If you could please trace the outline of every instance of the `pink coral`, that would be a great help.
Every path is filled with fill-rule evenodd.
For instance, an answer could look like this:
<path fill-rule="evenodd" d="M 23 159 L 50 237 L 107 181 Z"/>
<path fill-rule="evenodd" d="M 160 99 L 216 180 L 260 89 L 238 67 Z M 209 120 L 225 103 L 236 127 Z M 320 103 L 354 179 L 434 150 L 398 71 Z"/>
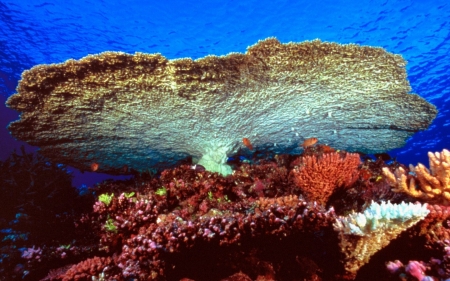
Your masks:
<path fill-rule="evenodd" d="M 164 278 L 173 271 L 171 264 L 176 255 L 196 245 L 209 244 L 211 249 L 231 249 L 237 245 L 248 245 L 257 241 L 263 237 L 272 237 L 277 241 L 293 235 L 300 235 L 305 232 L 303 240 L 314 239 L 326 230 L 330 230 L 335 218 L 334 210 L 325 211 L 321 205 L 306 202 L 295 195 L 289 194 L 292 188 L 287 187 L 287 169 L 272 162 L 258 166 L 242 165 L 232 180 L 207 172 L 198 172 L 186 166 L 162 172 L 159 182 L 150 185 L 147 181 L 139 185 L 145 186 L 128 199 L 124 194 L 112 198 L 111 204 L 104 208 L 94 208 L 93 220 L 97 220 L 101 226 L 112 219 L 117 227 L 117 232 L 110 231 L 106 228 L 101 228 L 100 241 L 102 249 L 109 253 L 116 253 L 113 262 L 113 271 L 105 275 L 106 280 L 111 278 L 116 270 L 122 278 L 137 278 L 141 280 Z M 168 190 L 166 196 L 159 196 L 155 192 L 163 186 Z M 86 265 L 80 264 L 74 272 L 84 274 Z M 239 254 L 233 253 L 233 262 Z M 276 193 L 278 197 L 269 197 Z M 100 266 L 95 272 L 101 271 Z M 67 275 L 73 275 L 71 270 Z M 313 244 L 306 243 L 306 247 Z"/>
<path fill-rule="evenodd" d="M 29 260 L 35 258 L 35 259 L 39 259 L 41 254 L 42 254 L 42 250 L 39 248 L 35 249 L 35 246 L 31 247 L 33 248 L 29 248 L 24 251 L 21 256 L 23 258 Z"/>
<path fill-rule="evenodd" d="M 386 266 L 387 270 L 392 274 L 398 273 L 403 266 L 403 264 L 398 260 L 397 260 L 393 262 L 391 261 L 386 264 Z"/>
<path fill-rule="evenodd" d="M 422 281 L 425 276 L 424 272 L 426 268 L 425 267 L 424 265 L 417 261 L 410 261 L 404 270 L 412 276 L 416 278 L 418 279 L 416 280 Z"/>

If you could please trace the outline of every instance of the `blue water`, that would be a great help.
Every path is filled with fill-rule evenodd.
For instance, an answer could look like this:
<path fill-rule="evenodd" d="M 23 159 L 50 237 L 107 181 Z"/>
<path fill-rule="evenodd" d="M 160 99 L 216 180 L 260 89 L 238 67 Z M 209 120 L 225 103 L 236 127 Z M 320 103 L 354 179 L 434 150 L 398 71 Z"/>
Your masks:
<path fill-rule="evenodd" d="M 406 146 L 391 152 L 400 161 L 406 163 L 427 163 L 427 152 L 450 148 L 450 4 L 446 1 L 378 1 L 374 0 L 344 1 L 329 0 L 321 1 L 180 1 L 169 0 L 161 1 L 104 1 L 62 0 L 32 1 L 17 0 L 13 1 L 0 1 L 0 95 L 1 99 L 0 110 L 0 157 L 5 158 L 13 148 L 22 144 L 9 136 L 5 125 L 18 118 L 16 113 L 6 108 L 2 102 L 15 91 L 21 72 L 37 64 L 59 63 L 71 58 L 78 59 L 87 55 L 107 51 L 160 53 L 169 58 L 191 57 L 198 58 L 209 54 L 222 55 L 232 52 L 245 52 L 247 46 L 255 44 L 258 40 L 274 36 L 282 42 L 311 40 L 317 38 L 325 41 L 380 46 L 391 52 L 400 54 L 408 61 L 407 70 L 413 91 L 438 107 L 439 114 L 428 130 L 417 134 L 409 140 Z"/>

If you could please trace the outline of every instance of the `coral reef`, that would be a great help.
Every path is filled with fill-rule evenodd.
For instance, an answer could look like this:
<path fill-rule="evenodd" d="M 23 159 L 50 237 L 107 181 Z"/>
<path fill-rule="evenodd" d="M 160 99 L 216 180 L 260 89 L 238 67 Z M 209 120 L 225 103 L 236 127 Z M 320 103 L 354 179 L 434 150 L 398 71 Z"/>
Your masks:
<path fill-rule="evenodd" d="M 142 173 L 127 181 L 106 181 L 91 188 L 97 199 L 90 202 L 91 207 L 71 217 L 72 226 L 66 226 L 65 231 L 72 231 L 69 242 L 64 236 L 33 243 L 8 241 L 10 247 L 2 248 L 2 280 L 218 280 L 367 280 L 372 277 L 380 280 L 450 278 L 448 255 L 450 232 L 450 208 L 439 204 L 405 203 L 406 194 L 392 192 L 382 172 L 383 167 L 398 168 L 401 164 L 394 162 L 387 164 L 380 158 L 374 160 L 367 156 L 362 162 L 358 155 L 332 149 L 319 143 L 306 147 L 301 156 L 281 155 L 274 157 L 248 159 L 228 163 L 234 168 L 233 174 L 226 177 L 200 169 L 188 163 L 154 174 Z M 313 178 L 319 180 L 330 179 L 333 191 L 321 200 L 314 200 L 301 188 L 306 185 L 314 187 Z M 310 177 L 297 177 L 303 169 L 310 172 Z M 396 203 L 385 202 L 395 198 Z"/>
<path fill-rule="evenodd" d="M 427 262 L 422 261 L 410 260 L 406 266 L 399 260 L 391 261 L 386 264 L 387 269 L 391 274 L 399 276 L 401 280 L 416 280 L 425 281 L 444 280 L 448 280 L 450 273 L 450 240 L 444 240 L 438 243 L 441 249 L 441 258 L 432 258 Z"/>
<path fill-rule="evenodd" d="M 52 162 L 39 155 L 15 153 L 0 166 L 0 208 L 0 280 L 213 280 L 364 280 L 368 269 L 373 269 L 380 278 L 397 276 L 417 279 L 448 278 L 449 219 L 447 205 L 450 201 L 450 152 L 430 153 L 430 171 L 420 164 L 409 169 L 394 161 L 388 165 L 386 154 L 375 160 L 361 153 L 378 153 L 402 146 L 414 132 L 426 129 L 437 114 L 436 108 L 418 95 L 412 94 L 405 70 L 406 60 L 381 48 L 314 41 L 283 44 L 274 38 L 267 38 L 248 48 L 245 54 L 232 53 L 223 57 L 209 56 L 197 60 L 185 59 L 169 60 L 160 54 L 107 52 L 57 64 L 39 65 L 23 72 L 16 93 L 8 99 L 7 105 L 20 112 L 20 119 L 8 125 L 13 136 L 40 148 L 40 153 Z M 84 197 L 71 186 L 71 177 L 64 165 L 70 165 L 85 171 L 135 175 L 127 181 L 106 181 L 90 188 Z M 424 250 L 407 262 L 394 250 L 412 248 Z M 430 259 L 432 254 L 444 252 L 444 259 Z M 420 200 L 434 205 L 413 204 L 411 200 Z M 350 149 L 360 154 L 346 152 L 342 149 Z"/>
<path fill-rule="evenodd" d="M 62 277 L 62 281 L 77 280 L 102 280 L 104 277 L 104 271 L 108 270 L 109 266 L 113 265 L 112 258 L 108 257 L 94 257 L 83 261 L 69 268 L 64 274 L 59 277 L 55 277 L 52 279 L 58 279 Z M 113 275 L 113 278 L 119 279 L 119 277 Z"/>
<path fill-rule="evenodd" d="M 416 167 L 410 165 L 409 169 L 409 173 L 402 167 L 397 168 L 393 173 L 387 167 L 383 168 L 383 173 L 394 188 L 393 191 L 398 192 L 403 192 L 413 197 L 429 202 L 442 204 L 446 205 L 450 205 L 450 153 L 446 148 L 442 152 L 428 153 L 430 169 L 428 170 L 424 165 L 419 163 Z"/>

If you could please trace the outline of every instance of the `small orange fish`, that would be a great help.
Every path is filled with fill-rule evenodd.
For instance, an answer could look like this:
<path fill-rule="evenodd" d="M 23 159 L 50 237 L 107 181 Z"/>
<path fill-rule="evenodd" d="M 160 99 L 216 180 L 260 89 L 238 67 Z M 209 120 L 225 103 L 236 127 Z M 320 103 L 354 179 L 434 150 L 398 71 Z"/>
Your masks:
<path fill-rule="evenodd" d="M 319 147 L 322 151 L 324 153 L 329 153 L 337 151 L 333 148 L 329 146 L 325 145 L 319 145 Z"/>
<path fill-rule="evenodd" d="M 253 150 L 253 147 L 249 139 L 247 138 L 243 138 L 242 140 L 244 145 L 248 148 L 248 149 Z"/>
<path fill-rule="evenodd" d="M 97 170 L 99 166 L 99 164 L 94 162 L 91 164 L 91 169 L 93 172 L 97 171 Z"/>
<path fill-rule="evenodd" d="M 305 140 L 304 141 L 301 145 L 304 149 L 305 148 L 311 146 L 317 143 L 318 141 L 318 139 L 313 137 L 314 138 L 309 138 Z"/>

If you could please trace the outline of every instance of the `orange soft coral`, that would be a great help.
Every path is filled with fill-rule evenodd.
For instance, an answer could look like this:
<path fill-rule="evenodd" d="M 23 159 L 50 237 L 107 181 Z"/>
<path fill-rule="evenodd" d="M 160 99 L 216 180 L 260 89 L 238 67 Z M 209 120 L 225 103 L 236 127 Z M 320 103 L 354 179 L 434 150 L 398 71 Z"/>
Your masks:
<path fill-rule="evenodd" d="M 339 187 L 349 187 L 358 179 L 358 167 L 360 164 L 360 158 L 358 154 L 333 152 L 324 154 L 320 157 L 315 155 L 302 157 L 300 160 L 301 164 L 299 167 L 292 170 L 292 174 L 296 185 L 301 189 L 307 200 L 316 202 L 325 205 L 335 189 Z"/>

